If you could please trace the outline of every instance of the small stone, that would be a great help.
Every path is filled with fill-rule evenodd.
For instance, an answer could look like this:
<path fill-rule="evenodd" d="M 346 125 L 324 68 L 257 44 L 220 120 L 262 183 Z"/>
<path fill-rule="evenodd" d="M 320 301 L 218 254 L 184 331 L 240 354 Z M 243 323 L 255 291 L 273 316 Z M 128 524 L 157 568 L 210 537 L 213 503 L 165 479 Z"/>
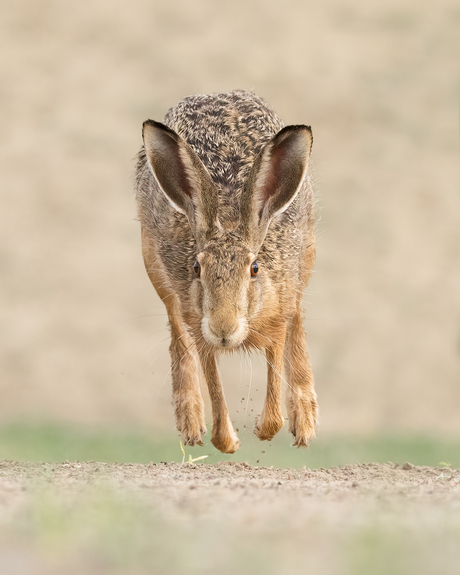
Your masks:
<path fill-rule="evenodd" d="M 405 470 L 410 470 L 414 468 L 414 465 L 408 462 L 407 462 L 403 464 L 402 469 Z"/>

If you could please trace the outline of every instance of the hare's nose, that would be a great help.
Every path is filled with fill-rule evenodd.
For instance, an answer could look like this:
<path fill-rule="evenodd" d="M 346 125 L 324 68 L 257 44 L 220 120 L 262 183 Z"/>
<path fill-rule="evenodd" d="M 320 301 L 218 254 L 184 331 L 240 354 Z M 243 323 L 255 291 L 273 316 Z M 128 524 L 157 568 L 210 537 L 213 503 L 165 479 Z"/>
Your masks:
<path fill-rule="evenodd" d="M 225 345 L 225 340 L 237 331 L 239 327 L 238 321 L 230 323 L 214 323 L 210 321 L 209 324 L 209 329 L 214 335 L 222 340 L 223 345 Z"/>

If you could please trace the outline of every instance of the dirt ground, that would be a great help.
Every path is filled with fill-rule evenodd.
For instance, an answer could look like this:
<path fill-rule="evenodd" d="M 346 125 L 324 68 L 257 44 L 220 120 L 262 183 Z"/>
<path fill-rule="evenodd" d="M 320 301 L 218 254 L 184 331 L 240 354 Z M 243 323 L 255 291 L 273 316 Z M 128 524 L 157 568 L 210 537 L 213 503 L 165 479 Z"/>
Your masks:
<path fill-rule="evenodd" d="M 126 572 L 135 573 L 213 573 L 280 572 L 281 565 L 291 573 L 304 572 L 309 565 L 319 573 L 402 573 L 408 560 L 421 573 L 459 573 L 460 557 L 458 538 L 460 531 L 460 470 L 392 464 L 358 464 L 329 469 L 296 470 L 253 467 L 245 463 L 193 464 L 184 463 L 116 464 L 67 462 L 58 464 L 35 464 L 4 461 L 0 463 L 0 523 L 3 535 L 0 551 L 0 565 L 10 565 L 9 574 L 23 574 L 34 564 L 34 573 Z M 228 562 L 229 547 L 238 553 Z"/>

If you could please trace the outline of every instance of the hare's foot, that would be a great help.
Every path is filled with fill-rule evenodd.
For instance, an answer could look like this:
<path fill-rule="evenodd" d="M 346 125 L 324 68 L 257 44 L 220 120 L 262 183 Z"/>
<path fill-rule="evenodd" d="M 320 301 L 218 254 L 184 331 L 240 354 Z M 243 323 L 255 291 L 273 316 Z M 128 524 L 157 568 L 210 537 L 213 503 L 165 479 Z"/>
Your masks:
<path fill-rule="evenodd" d="M 214 424 L 211 441 L 215 448 L 224 453 L 233 453 L 239 449 L 240 445 L 240 441 L 235 432 L 228 417 L 224 425 Z"/>
<path fill-rule="evenodd" d="M 271 440 L 280 430 L 284 424 L 284 420 L 281 413 L 267 411 L 264 409 L 260 417 L 256 422 L 254 430 L 255 435 L 262 441 L 265 440 Z"/>
<path fill-rule="evenodd" d="M 310 440 L 314 438 L 318 415 L 318 406 L 315 398 L 307 399 L 301 399 L 295 402 L 291 400 L 288 404 L 289 416 L 289 428 L 295 440 L 294 442 L 294 446 L 299 447 L 308 447 Z"/>
<path fill-rule="evenodd" d="M 188 446 L 203 445 L 202 436 L 206 434 L 207 431 L 204 416 L 204 412 L 202 402 L 195 402 L 187 403 L 183 401 L 176 409 L 177 430 L 181 433 L 183 444 Z"/>
<path fill-rule="evenodd" d="M 202 436 L 206 434 L 206 428 L 204 422 L 196 422 L 186 421 L 180 430 L 183 444 L 188 446 L 203 445 Z"/>

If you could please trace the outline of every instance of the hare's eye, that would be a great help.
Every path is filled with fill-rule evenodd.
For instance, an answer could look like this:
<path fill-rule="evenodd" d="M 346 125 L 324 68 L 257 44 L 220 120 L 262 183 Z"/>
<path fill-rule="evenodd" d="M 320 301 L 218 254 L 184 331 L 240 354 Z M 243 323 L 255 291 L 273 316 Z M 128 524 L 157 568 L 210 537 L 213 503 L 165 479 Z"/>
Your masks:
<path fill-rule="evenodd" d="M 259 267 L 257 261 L 254 261 L 251 265 L 251 276 L 254 277 L 258 272 L 259 271 Z"/>
<path fill-rule="evenodd" d="M 201 267 L 198 261 L 196 261 L 193 266 L 194 271 L 197 277 L 200 277 L 201 273 Z"/>

